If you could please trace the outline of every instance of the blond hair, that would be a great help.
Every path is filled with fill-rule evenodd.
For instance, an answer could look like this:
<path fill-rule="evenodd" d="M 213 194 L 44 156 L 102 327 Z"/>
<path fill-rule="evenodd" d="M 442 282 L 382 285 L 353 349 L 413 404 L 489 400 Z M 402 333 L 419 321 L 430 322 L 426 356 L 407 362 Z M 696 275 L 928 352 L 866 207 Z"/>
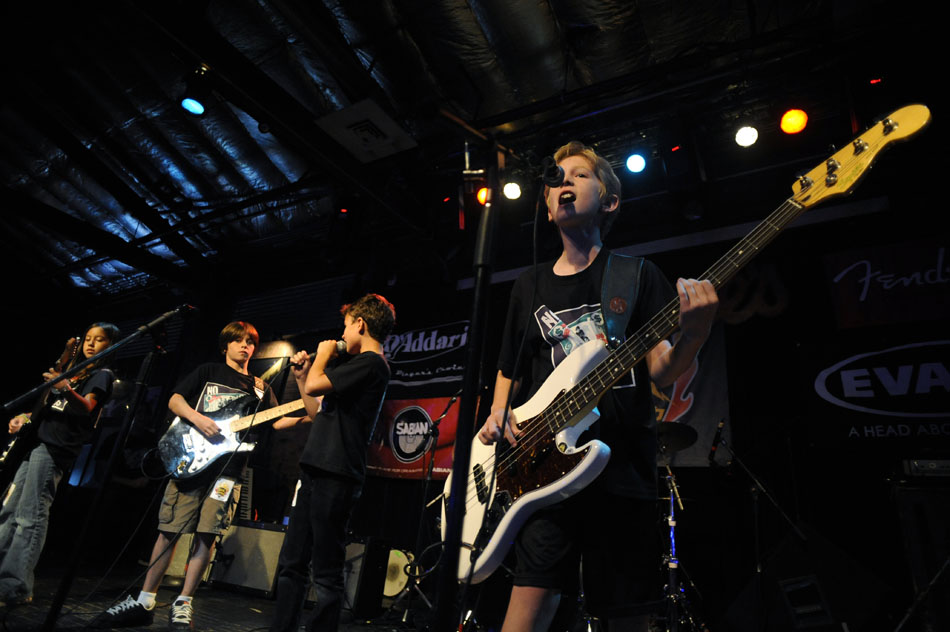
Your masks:
<path fill-rule="evenodd" d="M 570 141 L 556 150 L 553 156 L 556 164 L 571 156 L 579 156 L 585 159 L 590 165 L 600 183 L 600 200 L 603 205 L 613 198 L 620 199 L 621 183 L 607 160 L 597 154 L 593 148 L 578 141 Z M 601 222 L 601 238 L 605 237 L 616 218 L 617 211 L 608 213 L 602 213 Z"/>

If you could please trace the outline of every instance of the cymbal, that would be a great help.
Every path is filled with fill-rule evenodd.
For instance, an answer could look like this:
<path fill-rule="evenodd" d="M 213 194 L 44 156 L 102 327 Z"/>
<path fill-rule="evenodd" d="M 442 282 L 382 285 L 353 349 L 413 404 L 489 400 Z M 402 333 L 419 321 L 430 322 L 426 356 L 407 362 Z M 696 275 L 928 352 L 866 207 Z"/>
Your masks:
<path fill-rule="evenodd" d="M 689 447 L 695 443 L 698 435 L 695 429 L 682 423 L 674 422 L 662 422 L 657 424 L 658 453 L 670 453 L 679 451 Z"/>

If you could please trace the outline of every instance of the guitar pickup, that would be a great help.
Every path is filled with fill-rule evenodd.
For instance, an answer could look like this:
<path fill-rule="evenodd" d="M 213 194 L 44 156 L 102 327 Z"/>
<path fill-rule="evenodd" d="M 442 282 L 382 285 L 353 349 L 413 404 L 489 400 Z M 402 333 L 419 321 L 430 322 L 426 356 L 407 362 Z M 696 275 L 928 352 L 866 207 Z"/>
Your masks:
<path fill-rule="evenodd" d="M 473 468 L 473 479 L 475 483 L 477 497 L 480 503 L 485 504 L 488 498 L 488 489 L 485 480 L 485 473 L 484 469 L 480 464 L 476 464 Z"/>

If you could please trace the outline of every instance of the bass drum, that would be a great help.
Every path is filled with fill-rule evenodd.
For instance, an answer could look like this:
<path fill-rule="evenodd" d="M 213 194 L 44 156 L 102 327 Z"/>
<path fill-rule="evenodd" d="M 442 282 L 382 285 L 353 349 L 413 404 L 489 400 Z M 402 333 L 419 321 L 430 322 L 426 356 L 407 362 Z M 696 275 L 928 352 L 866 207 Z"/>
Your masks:
<path fill-rule="evenodd" d="M 414 559 L 412 553 L 396 549 L 390 551 L 385 582 L 383 591 L 384 597 L 391 598 L 398 596 L 405 588 L 409 580 L 409 576 L 407 572 L 407 567 Z"/>

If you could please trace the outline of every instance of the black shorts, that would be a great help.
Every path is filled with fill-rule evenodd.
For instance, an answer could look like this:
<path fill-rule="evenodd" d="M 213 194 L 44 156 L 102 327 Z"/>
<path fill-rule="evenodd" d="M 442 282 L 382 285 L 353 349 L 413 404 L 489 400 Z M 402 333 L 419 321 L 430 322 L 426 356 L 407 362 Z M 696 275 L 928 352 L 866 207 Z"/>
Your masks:
<path fill-rule="evenodd" d="M 586 608 L 590 614 L 604 618 L 634 615 L 648 611 L 662 593 L 660 566 L 661 514 L 657 502 L 619 497 L 590 487 L 565 501 L 538 511 L 530 517 L 515 541 L 516 564 L 513 574 L 513 585 L 557 589 L 566 594 L 576 594 L 582 578 Z"/>

